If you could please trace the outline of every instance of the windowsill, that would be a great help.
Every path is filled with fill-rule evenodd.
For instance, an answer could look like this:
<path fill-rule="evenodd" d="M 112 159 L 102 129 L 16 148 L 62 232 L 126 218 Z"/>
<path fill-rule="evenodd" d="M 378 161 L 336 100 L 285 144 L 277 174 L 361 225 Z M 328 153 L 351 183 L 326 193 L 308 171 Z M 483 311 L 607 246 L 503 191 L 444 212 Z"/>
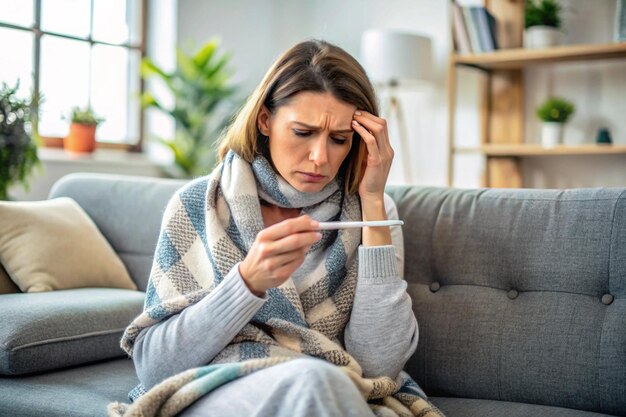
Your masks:
<path fill-rule="evenodd" d="M 128 152 L 120 149 L 106 149 L 98 148 L 92 153 L 69 153 L 62 148 L 38 147 L 38 154 L 41 164 L 39 168 L 34 170 L 33 175 L 29 179 L 30 187 L 29 192 L 20 187 L 13 187 L 12 196 L 18 200 L 27 200 L 32 201 L 45 200 L 54 184 L 61 178 L 71 173 L 84 172 L 146 177 L 167 177 L 167 161 L 156 160 L 154 155 L 147 153 Z"/>
<path fill-rule="evenodd" d="M 99 165 L 112 165 L 116 166 L 125 165 L 152 167 L 156 167 L 160 165 L 153 161 L 144 153 L 132 152 L 128 152 L 124 150 L 108 149 L 97 149 L 92 153 L 74 153 L 68 152 L 61 148 L 43 147 L 38 148 L 38 155 L 40 160 L 47 163 L 80 164 L 93 166 L 94 164 Z"/>

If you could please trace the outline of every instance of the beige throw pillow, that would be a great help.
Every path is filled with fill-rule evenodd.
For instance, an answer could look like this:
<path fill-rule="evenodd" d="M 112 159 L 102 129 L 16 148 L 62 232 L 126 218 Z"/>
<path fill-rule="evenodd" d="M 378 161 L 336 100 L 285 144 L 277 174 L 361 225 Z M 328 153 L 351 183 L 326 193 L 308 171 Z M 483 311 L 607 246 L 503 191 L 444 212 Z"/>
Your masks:
<path fill-rule="evenodd" d="M 71 198 L 63 197 L 44 201 L 30 202 L 0 202 L 0 261 L 15 284 L 24 292 L 35 292 L 84 287 L 106 287 L 132 289 L 137 289 L 124 265 L 108 242 L 100 232 L 95 224 L 78 204 Z"/>

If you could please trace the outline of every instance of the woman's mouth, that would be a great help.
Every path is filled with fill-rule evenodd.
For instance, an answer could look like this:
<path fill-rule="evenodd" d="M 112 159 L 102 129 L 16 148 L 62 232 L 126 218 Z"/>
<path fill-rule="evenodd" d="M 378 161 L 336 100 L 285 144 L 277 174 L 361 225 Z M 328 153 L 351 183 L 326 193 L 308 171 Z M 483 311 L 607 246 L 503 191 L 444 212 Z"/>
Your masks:
<path fill-rule="evenodd" d="M 307 182 L 319 182 L 323 181 L 326 177 L 325 175 L 318 174 L 310 172 L 302 172 L 298 171 L 297 173 Z"/>

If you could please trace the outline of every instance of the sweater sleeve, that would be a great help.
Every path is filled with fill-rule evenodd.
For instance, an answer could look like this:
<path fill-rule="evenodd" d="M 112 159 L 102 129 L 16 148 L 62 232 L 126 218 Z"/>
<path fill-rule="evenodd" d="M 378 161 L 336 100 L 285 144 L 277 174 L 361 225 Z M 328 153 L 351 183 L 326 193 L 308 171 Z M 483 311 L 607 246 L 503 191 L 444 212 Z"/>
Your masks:
<path fill-rule="evenodd" d="M 403 250 L 402 233 L 392 230 L 392 245 L 372 247 L 359 246 L 359 268 L 357 286 L 350 320 L 345 330 L 344 337 L 346 349 L 360 364 L 366 377 L 387 376 L 395 379 L 415 350 L 418 342 L 418 325 L 412 309 L 412 300 L 406 291 L 407 283 L 402 278 L 400 271 L 403 266 Z M 398 219 L 394 202 L 389 203 L 385 200 L 388 219 Z"/>
<path fill-rule="evenodd" d="M 397 261 L 399 276 L 404 278 L 404 244 L 402 227 L 391 227 L 391 232 L 392 244 L 395 249 L 395 256 Z M 384 203 L 388 219 L 393 220 L 399 219 L 397 207 L 393 199 L 388 194 L 383 195 L 385 199 Z"/>
<path fill-rule="evenodd" d="M 220 351 L 226 347 L 262 306 L 267 298 L 260 298 L 251 293 L 242 278 L 237 264 L 214 290 L 202 300 L 164 321 L 145 329 L 138 335 L 133 352 L 133 359 L 138 377 L 145 388 L 149 389 L 166 378 L 188 369 L 208 364 Z"/>

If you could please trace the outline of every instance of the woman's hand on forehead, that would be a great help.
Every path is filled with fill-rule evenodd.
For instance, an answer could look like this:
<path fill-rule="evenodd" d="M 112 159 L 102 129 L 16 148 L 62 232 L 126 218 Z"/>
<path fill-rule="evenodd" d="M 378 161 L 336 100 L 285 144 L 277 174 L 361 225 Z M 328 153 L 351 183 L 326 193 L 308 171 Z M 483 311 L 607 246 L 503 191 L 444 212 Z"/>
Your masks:
<path fill-rule="evenodd" d="M 365 170 L 363 178 L 359 187 L 359 194 L 362 200 L 382 200 L 384 191 L 394 154 L 389 138 L 386 120 L 363 110 L 356 110 L 353 117 L 352 125 L 356 133 L 358 133 L 366 144 L 367 152 L 367 157 L 365 161 Z"/>

